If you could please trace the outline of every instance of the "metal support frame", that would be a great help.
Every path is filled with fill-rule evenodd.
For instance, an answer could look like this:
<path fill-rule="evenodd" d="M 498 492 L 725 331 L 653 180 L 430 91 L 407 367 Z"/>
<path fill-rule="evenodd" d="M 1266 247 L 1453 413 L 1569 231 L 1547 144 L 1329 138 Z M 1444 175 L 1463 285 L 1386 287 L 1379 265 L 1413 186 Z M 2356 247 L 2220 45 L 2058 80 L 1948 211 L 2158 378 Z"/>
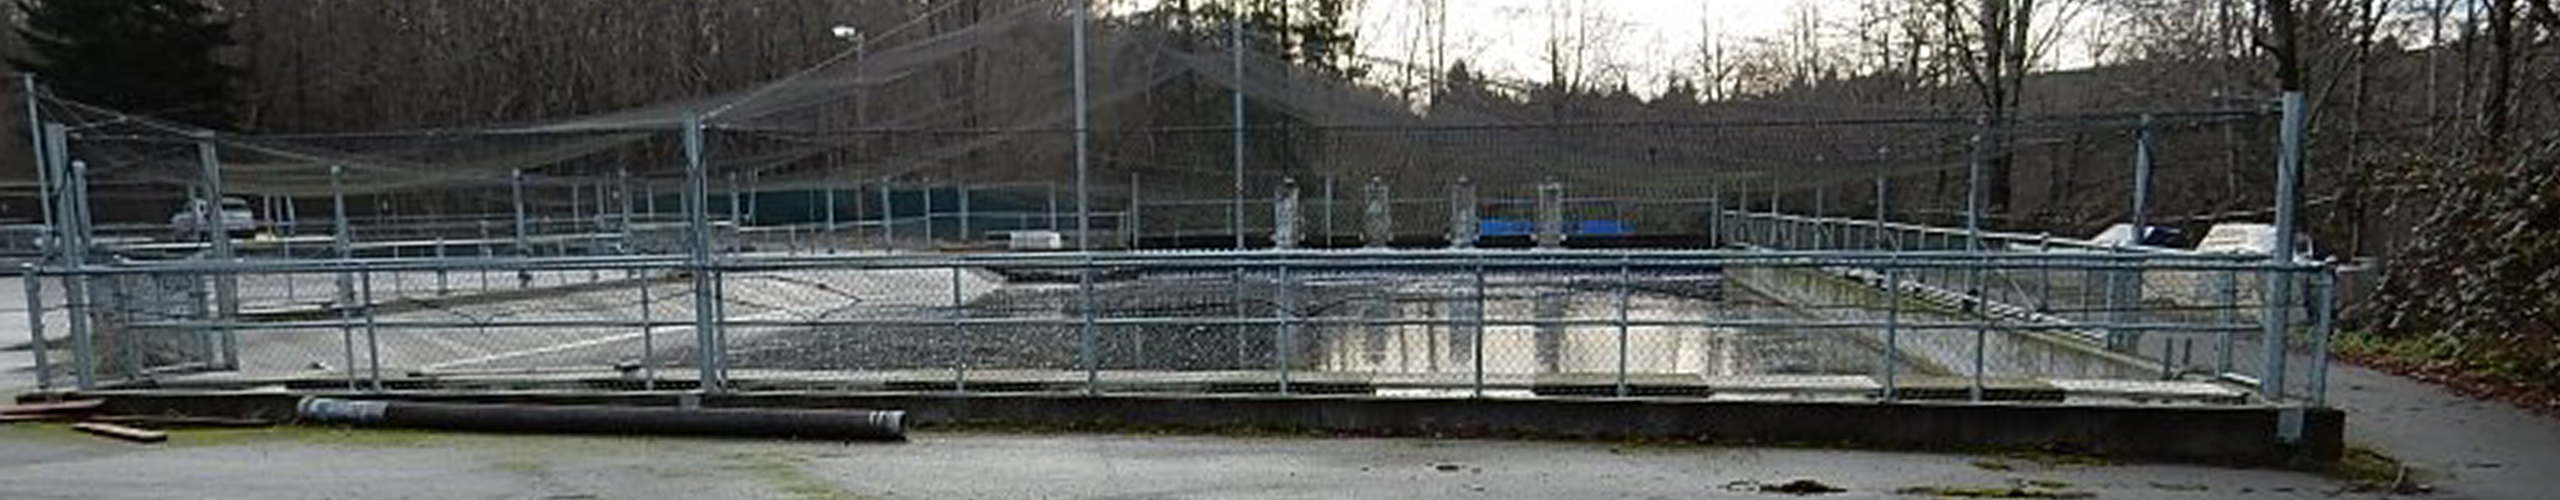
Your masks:
<path fill-rule="evenodd" d="M 1087 40 L 1092 7 L 1089 1 L 1078 1 L 1073 24 L 1074 120 L 1076 151 L 1077 242 L 1076 247 L 1090 262 L 1092 251 L 1089 179 L 1091 130 L 1089 96 Z M 1087 265 L 1079 268 L 1078 278 L 1079 294 L 1082 298 L 1080 334 L 1082 341 L 1081 361 L 1086 371 L 1085 391 L 1089 395 L 1098 395 L 1101 391 L 1099 377 L 1099 334 L 1094 323 L 1096 312 L 1092 266 Z"/>
<path fill-rule="evenodd" d="M 203 132 L 196 135 L 196 146 L 203 175 L 203 187 L 207 197 L 201 213 L 195 215 L 204 219 L 198 222 L 210 224 L 210 230 L 204 233 L 210 244 L 213 260 L 228 264 L 237 261 L 230 234 L 230 229 L 221 214 L 221 206 L 224 195 L 219 154 L 214 133 Z M 217 273 L 213 276 L 217 316 L 226 321 L 238 317 L 240 311 L 237 275 L 229 273 Z M 208 333 L 221 350 L 218 359 L 206 360 L 210 366 L 220 369 L 237 368 L 238 347 L 236 333 L 228 329 L 217 329 Z"/>
<path fill-rule="evenodd" d="M 712 249 L 711 228 L 708 216 L 708 183 L 703 118 L 699 115 L 687 115 L 683 130 L 683 145 L 687 163 L 686 207 L 691 244 L 690 270 L 692 275 L 696 350 L 700 388 L 709 392 L 725 391 L 720 340 L 721 315 L 715 289 L 719 279 L 718 256 Z"/>
<path fill-rule="evenodd" d="M 1245 77 L 1245 32 L 1242 10 L 1238 8 L 1229 21 L 1230 47 L 1233 75 L 1236 85 L 1232 95 L 1232 157 L 1233 197 L 1230 209 L 1230 231 L 1233 235 L 1235 249 L 1242 250 L 1246 248 L 1244 229 L 1246 186 L 1245 176 L 1247 141 L 1246 127 L 1247 99 L 1244 87 Z"/>
<path fill-rule="evenodd" d="M 44 312 L 42 283 L 38 265 L 34 262 L 21 265 L 25 291 L 27 319 L 35 382 L 39 392 L 52 389 L 52 368 L 49 361 L 50 347 L 46 338 L 47 332 L 43 320 Z"/>

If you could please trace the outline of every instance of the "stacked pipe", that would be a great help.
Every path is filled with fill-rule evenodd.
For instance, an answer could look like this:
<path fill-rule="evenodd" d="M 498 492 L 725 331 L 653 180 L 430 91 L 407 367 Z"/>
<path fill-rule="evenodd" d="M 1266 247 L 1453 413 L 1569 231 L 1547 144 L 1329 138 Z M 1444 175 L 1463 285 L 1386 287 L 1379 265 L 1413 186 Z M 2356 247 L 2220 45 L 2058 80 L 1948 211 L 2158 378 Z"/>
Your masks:
<path fill-rule="evenodd" d="M 299 401 L 296 412 L 306 422 L 363 426 L 489 432 L 717 436 L 833 440 L 903 440 L 905 431 L 902 411 L 772 409 L 694 409 L 606 406 L 556 406 L 497 404 L 474 404 L 352 400 L 310 397 Z"/>

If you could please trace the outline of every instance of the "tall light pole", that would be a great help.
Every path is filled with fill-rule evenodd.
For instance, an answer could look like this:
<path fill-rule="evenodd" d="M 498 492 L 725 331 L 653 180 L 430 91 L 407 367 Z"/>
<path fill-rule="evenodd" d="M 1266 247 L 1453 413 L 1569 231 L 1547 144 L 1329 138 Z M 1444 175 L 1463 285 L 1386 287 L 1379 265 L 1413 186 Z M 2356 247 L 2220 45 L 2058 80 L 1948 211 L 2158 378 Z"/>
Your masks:
<path fill-rule="evenodd" d="M 854 45 L 853 64 L 853 77 L 849 80 L 853 101 L 853 130 L 850 134 L 855 145 L 861 144 L 865 112 L 863 108 L 867 101 L 867 91 L 861 87 L 861 69 L 867 49 L 867 36 L 858 28 L 848 23 L 831 28 L 830 33 L 836 38 L 848 41 Z M 836 228 L 835 187 L 832 182 L 836 179 L 836 170 L 842 166 L 831 161 L 826 193 L 827 217 L 827 229 L 831 234 Z M 883 213 L 888 213 L 888 199 L 883 197 Z M 860 205 L 860 190 L 856 187 L 856 205 Z M 836 154 L 839 159 L 845 158 L 841 151 Z M 887 228 L 884 224 L 884 236 Z"/>

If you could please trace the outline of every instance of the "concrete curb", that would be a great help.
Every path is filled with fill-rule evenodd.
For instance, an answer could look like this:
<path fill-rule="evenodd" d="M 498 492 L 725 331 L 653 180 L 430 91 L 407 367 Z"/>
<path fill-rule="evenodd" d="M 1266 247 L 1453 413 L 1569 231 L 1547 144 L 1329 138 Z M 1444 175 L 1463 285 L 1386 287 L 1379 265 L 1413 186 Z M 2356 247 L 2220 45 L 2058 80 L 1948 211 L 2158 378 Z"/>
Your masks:
<path fill-rule="evenodd" d="M 2335 461 L 2342 449 L 2344 413 L 2333 409 L 2305 410 L 2302 443 L 2281 443 L 2275 430 L 2287 409 L 2271 407 L 2100 406 L 2022 404 L 1697 401 L 1665 398 L 1422 399 L 1355 397 L 1170 396 L 1164 395 L 765 393 L 723 394 L 616 392 L 414 393 L 378 394 L 346 393 L 104 391 L 21 395 L 21 400 L 98 397 L 110 412 L 291 420 L 296 403 L 306 396 L 423 401 L 534 404 L 804 408 L 851 408 L 907 411 L 910 424 L 923 429 L 946 426 L 1073 431 L 1286 432 L 1373 436 L 1694 441 L 1708 443 L 1824 446 L 1933 451 L 2021 451 L 2081 454 L 2119 459 L 2265 467 L 2317 466 Z"/>

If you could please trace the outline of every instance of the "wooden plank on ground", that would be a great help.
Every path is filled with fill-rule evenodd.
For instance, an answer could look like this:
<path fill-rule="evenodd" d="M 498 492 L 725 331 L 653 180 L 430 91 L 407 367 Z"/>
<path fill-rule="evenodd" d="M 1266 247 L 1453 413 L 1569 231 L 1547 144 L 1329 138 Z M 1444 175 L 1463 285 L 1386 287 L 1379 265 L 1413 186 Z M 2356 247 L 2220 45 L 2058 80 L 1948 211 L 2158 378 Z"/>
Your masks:
<path fill-rule="evenodd" d="M 275 423 L 267 420 L 214 417 L 120 415 L 109 415 L 88 417 L 85 421 L 118 424 L 140 425 L 160 428 L 179 427 L 225 427 L 238 428 L 271 427 Z"/>
<path fill-rule="evenodd" d="M 108 423 L 94 422 L 84 422 L 72 426 L 77 430 L 96 435 L 136 442 L 147 443 L 155 443 L 167 441 L 167 433 Z"/>

